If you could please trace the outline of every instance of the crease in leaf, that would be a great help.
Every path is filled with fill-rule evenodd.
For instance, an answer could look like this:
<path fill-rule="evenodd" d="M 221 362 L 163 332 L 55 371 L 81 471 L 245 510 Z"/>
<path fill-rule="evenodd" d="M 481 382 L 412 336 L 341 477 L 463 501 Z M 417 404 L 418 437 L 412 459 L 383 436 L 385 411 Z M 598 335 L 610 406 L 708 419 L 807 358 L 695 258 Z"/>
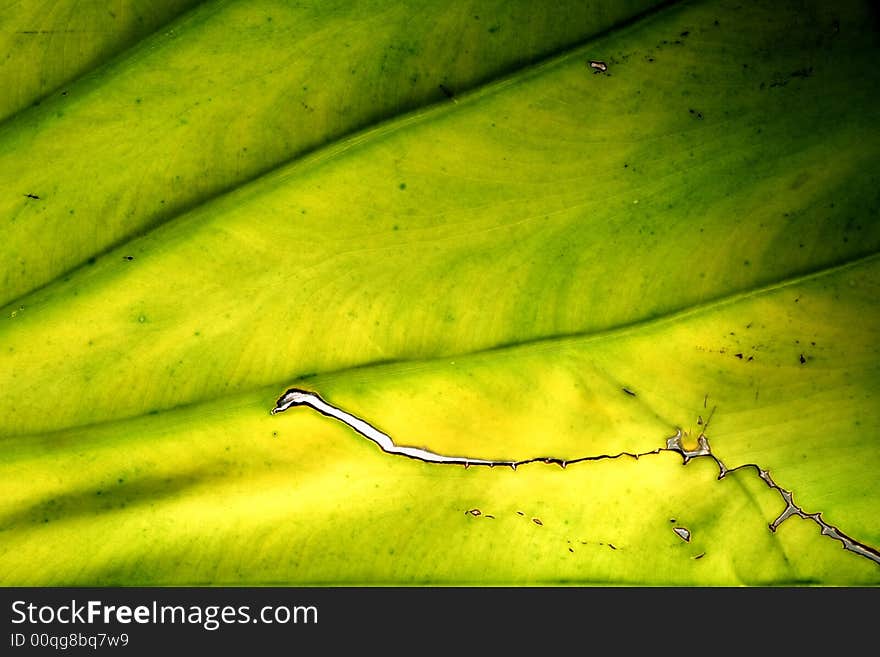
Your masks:
<path fill-rule="evenodd" d="M 694 458 L 709 457 L 719 466 L 718 480 L 722 480 L 729 474 L 741 469 L 754 468 L 761 480 L 778 493 L 786 505 L 778 517 L 769 524 L 770 531 L 775 532 L 784 521 L 794 516 L 813 521 L 821 529 L 821 534 L 839 542 L 844 549 L 871 560 L 880 565 L 880 551 L 845 534 L 838 528 L 824 521 L 820 512 L 808 513 L 794 503 L 792 492 L 781 487 L 773 480 L 768 471 L 753 463 L 740 465 L 729 470 L 712 450 L 705 432 L 711 420 L 711 414 L 705 422 L 697 440 L 697 447 L 692 449 L 684 447 L 682 434 L 679 428 L 674 436 L 667 439 L 665 448 L 637 454 L 621 453 L 614 455 L 592 455 L 569 459 L 551 456 L 537 457 L 519 461 L 491 460 L 478 457 L 441 455 L 426 449 L 396 444 L 393 439 L 368 422 L 327 402 L 316 393 L 291 387 L 278 400 L 270 414 L 274 415 L 294 407 L 307 406 L 326 416 L 336 419 L 376 444 L 386 453 L 403 456 L 428 463 L 469 466 L 508 467 L 515 471 L 519 466 L 535 463 L 555 464 L 564 469 L 568 466 L 583 462 L 618 458 L 625 455 L 635 459 L 659 453 L 664 450 L 680 453 L 684 466 Z M 674 526 L 673 531 L 686 542 L 690 542 L 690 530 Z M 539 519 L 532 519 L 539 525 L 543 524 Z M 471 515 L 480 515 L 479 511 Z"/>

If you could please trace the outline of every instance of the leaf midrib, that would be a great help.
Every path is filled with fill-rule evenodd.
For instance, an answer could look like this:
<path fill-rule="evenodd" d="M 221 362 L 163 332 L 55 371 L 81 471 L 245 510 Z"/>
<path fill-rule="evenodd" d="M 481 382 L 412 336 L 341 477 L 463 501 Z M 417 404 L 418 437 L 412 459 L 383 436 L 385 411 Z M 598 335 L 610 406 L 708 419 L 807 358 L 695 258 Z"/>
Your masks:
<path fill-rule="evenodd" d="M 356 372 L 400 364 L 417 364 L 428 365 L 455 359 L 464 359 L 492 354 L 502 355 L 521 349 L 547 350 L 575 343 L 584 344 L 617 339 L 689 319 L 704 313 L 708 313 L 804 283 L 835 275 L 880 261 L 880 250 L 764 284 L 681 308 L 659 315 L 600 329 L 543 336 L 517 342 L 503 343 L 486 348 L 448 353 L 422 358 L 402 358 L 373 361 L 333 370 L 305 373 L 291 379 L 280 380 L 275 383 L 246 387 L 221 395 L 196 399 L 145 413 L 114 417 L 94 422 L 70 425 L 47 431 L 5 434 L 0 436 L 1 440 L 17 440 L 39 436 L 44 437 L 69 431 L 120 424 L 148 417 L 192 409 L 206 403 L 217 403 L 227 399 L 238 399 L 263 391 L 277 389 L 278 393 L 299 379 L 320 376 L 325 380 L 341 378 Z M 267 398 L 267 413 L 274 400 Z"/>

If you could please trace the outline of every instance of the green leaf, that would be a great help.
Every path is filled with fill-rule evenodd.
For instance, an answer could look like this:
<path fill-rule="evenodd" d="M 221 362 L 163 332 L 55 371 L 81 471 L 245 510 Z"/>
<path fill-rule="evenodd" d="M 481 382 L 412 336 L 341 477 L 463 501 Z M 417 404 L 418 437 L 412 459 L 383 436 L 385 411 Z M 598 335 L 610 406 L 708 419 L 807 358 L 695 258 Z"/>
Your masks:
<path fill-rule="evenodd" d="M 622 24 L 645 6 L 611 3 L 579 22 L 533 3 L 446 7 L 371 6 L 208 3 L 71 87 L 72 93 L 21 113 L 0 128 L 0 177 L 23 188 L 1 201 L 5 305 L 1 316 L 0 561 L 4 584 L 557 583 L 712 585 L 716 584 L 880 584 L 878 453 L 880 221 L 876 11 L 867 3 L 774 3 L 708 1 L 664 7 Z M 304 407 L 268 414 L 288 386 L 309 390 L 403 444 L 436 454 L 523 464 L 515 468 L 438 464 L 387 453 L 343 423 Z M 681 463 L 702 441 L 711 453 Z M 772 525 L 787 508 L 802 514 Z"/>

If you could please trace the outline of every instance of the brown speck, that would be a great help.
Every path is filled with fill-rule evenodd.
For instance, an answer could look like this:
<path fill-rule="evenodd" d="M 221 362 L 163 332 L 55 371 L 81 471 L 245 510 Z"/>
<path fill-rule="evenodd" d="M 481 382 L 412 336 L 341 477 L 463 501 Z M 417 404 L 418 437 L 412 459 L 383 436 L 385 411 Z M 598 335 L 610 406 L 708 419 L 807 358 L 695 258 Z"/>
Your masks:
<path fill-rule="evenodd" d="M 543 526 L 543 522 L 538 518 L 536 517 L 534 517 L 531 519 L 533 523 L 537 524 L 535 525 Z"/>
<path fill-rule="evenodd" d="M 467 513 L 473 516 L 479 516 L 481 515 L 481 511 L 479 509 L 475 508 L 471 509 L 466 512 Z"/>
<path fill-rule="evenodd" d="M 631 396 L 636 396 L 636 393 L 633 391 L 625 387 L 621 389 L 624 391 L 623 392 Z"/>
<path fill-rule="evenodd" d="M 588 65 L 597 73 L 601 73 L 607 71 L 607 65 L 604 61 L 591 60 Z"/>
<path fill-rule="evenodd" d="M 701 553 L 693 557 L 694 560 L 697 560 L 703 558 L 705 555 L 705 553 Z"/>
<path fill-rule="evenodd" d="M 522 516 L 524 516 L 524 513 L 521 511 L 516 511 L 517 515 Z"/>
<path fill-rule="evenodd" d="M 486 514 L 485 516 L 484 514 L 484 518 L 489 519 L 494 519 L 495 517 L 495 516 L 490 514 Z"/>

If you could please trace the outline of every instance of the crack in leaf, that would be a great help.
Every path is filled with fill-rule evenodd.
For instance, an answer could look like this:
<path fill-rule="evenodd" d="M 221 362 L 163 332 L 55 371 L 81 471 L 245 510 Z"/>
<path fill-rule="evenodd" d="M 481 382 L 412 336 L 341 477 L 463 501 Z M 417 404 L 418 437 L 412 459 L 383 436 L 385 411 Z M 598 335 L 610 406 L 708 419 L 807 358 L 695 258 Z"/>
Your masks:
<path fill-rule="evenodd" d="M 537 457 L 521 460 L 497 460 L 457 456 L 442 455 L 423 448 L 396 444 L 392 438 L 366 421 L 327 402 L 317 393 L 297 388 L 289 388 L 277 401 L 270 413 L 274 415 L 297 406 L 307 406 L 328 417 L 338 420 L 378 445 L 385 453 L 403 456 L 428 463 L 462 465 L 466 468 L 472 466 L 509 467 L 515 470 L 520 466 L 535 463 L 556 464 L 563 468 L 569 465 L 582 462 L 615 459 L 628 456 L 637 460 L 643 456 L 654 455 L 664 452 L 674 452 L 680 455 L 685 466 L 695 458 L 709 457 L 719 466 L 718 480 L 722 480 L 729 474 L 742 469 L 753 468 L 768 487 L 778 492 L 786 506 L 779 516 L 767 526 L 774 534 L 783 522 L 794 516 L 812 521 L 819 526 L 822 534 L 840 542 L 844 549 L 871 560 L 880 565 L 880 551 L 849 536 L 823 520 L 820 512 L 808 513 L 795 504 L 793 492 L 783 488 L 774 481 L 767 470 L 754 463 L 746 463 L 730 469 L 713 453 L 705 432 L 714 414 L 714 408 L 705 422 L 701 422 L 703 429 L 697 438 L 697 446 L 691 449 L 684 447 L 682 429 L 676 429 L 675 435 L 667 438 L 665 446 L 641 453 L 625 452 L 595 455 L 566 459 L 551 456 Z M 690 530 L 676 527 L 674 531 L 684 540 L 689 542 Z M 480 512 L 475 509 L 469 512 L 477 516 Z"/>

